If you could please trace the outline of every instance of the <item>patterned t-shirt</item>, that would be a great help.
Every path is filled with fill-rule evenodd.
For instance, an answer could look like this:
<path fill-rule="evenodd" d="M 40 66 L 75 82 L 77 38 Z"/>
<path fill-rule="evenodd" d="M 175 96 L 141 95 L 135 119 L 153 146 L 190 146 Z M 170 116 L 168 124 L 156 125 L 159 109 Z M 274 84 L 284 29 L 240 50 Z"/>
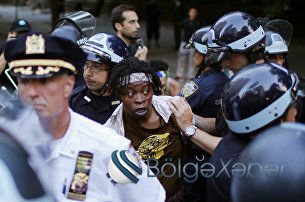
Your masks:
<path fill-rule="evenodd" d="M 159 128 L 153 129 L 147 129 L 132 121 L 125 121 L 128 119 L 123 115 L 124 122 L 125 132 L 125 137 L 131 140 L 132 145 L 136 150 L 139 156 L 143 159 L 155 174 L 159 173 L 158 178 L 164 187 L 166 191 L 167 199 L 168 199 L 175 195 L 178 191 L 182 189 L 182 183 L 181 172 L 179 178 L 178 168 L 183 166 L 186 151 L 180 131 L 172 115 L 167 123 L 165 123 L 161 116 L 159 116 L 161 125 Z M 159 172 L 157 172 L 156 167 L 158 168 Z M 158 165 L 155 164 L 158 162 Z M 169 163 L 171 164 L 164 164 Z"/>

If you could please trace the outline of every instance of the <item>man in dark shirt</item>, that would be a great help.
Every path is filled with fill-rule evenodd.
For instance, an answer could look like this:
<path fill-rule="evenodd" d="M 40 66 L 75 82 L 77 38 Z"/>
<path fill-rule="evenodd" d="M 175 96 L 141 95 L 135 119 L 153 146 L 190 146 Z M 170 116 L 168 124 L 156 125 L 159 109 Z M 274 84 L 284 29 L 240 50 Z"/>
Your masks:
<path fill-rule="evenodd" d="M 76 112 L 85 116 L 103 125 L 120 103 L 118 99 L 110 95 L 110 91 L 106 90 L 108 80 L 109 72 L 114 65 L 118 63 L 127 56 L 127 48 L 124 42 L 117 36 L 110 34 L 101 33 L 96 35 L 95 35 L 88 40 L 82 48 L 88 54 L 87 61 L 84 67 L 84 78 L 86 82 L 86 85 L 75 89 L 70 97 L 69 102 L 70 107 Z"/>
<path fill-rule="evenodd" d="M 145 61 L 146 59 L 147 54 L 148 50 L 147 48 L 138 37 L 138 32 L 140 28 L 140 26 L 138 16 L 134 7 L 130 5 L 123 5 L 125 4 L 114 7 L 111 13 L 111 20 L 113 28 L 115 31 L 117 36 L 121 38 L 125 43 L 128 47 L 128 50 L 129 56 L 134 56 L 141 60 Z M 139 40 L 142 42 L 140 43 L 136 43 L 140 41 Z"/>

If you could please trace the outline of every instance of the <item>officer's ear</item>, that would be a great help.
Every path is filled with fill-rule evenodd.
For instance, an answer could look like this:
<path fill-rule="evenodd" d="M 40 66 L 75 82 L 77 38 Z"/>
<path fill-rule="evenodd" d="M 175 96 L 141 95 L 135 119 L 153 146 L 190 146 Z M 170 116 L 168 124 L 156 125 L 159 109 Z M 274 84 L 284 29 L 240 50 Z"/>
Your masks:
<path fill-rule="evenodd" d="M 121 31 L 123 26 L 122 24 L 117 22 L 117 23 L 114 24 L 114 25 L 116 29 L 116 30 Z"/>
<path fill-rule="evenodd" d="M 64 86 L 64 94 L 65 98 L 69 98 L 69 97 L 72 92 L 74 86 L 75 80 L 75 76 L 73 75 L 66 75 Z"/>
<path fill-rule="evenodd" d="M 297 120 L 298 111 L 297 108 L 296 104 L 293 104 L 292 106 L 288 108 L 287 112 L 285 113 L 283 117 L 282 122 L 296 122 Z"/>

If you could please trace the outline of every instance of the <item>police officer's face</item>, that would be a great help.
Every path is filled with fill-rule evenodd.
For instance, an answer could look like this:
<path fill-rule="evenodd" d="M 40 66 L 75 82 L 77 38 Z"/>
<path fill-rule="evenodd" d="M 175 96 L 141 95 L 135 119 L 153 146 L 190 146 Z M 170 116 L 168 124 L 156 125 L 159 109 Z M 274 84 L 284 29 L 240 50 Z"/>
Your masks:
<path fill-rule="evenodd" d="M 199 52 L 195 50 L 194 54 L 193 55 L 193 66 L 196 67 L 200 67 L 200 65 L 204 58 L 204 56 L 199 53 Z"/>
<path fill-rule="evenodd" d="M 153 94 L 153 92 L 151 84 L 147 82 L 135 82 L 128 85 L 128 89 L 125 95 L 121 95 L 121 100 L 123 104 L 124 108 L 124 113 L 136 119 L 143 119 L 143 118 L 148 116 L 152 109 L 152 103 L 151 105 Z"/>
<path fill-rule="evenodd" d="M 235 73 L 241 69 L 249 64 L 249 62 L 247 58 L 244 54 L 240 53 L 228 53 L 224 58 L 222 61 L 222 62 L 221 66 L 224 67 L 228 68 L 230 70 L 234 73 Z"/>
<path fill-rule="evenodd" d="M 108 79 L 109 74 L 110 66 L 109 64 L 104 64 L 98 63 L 91 61 L 87 61 L 84 67 L 84 71 L 83 75 L 86 82 L 87 87 L 95 94 L 99 94 L 99 92 L 103 86 L 104 86 Z"/>
<path fill-rule="evenodd" d="M 118 31 L 118 33 L 122 35 L 124 37 L 131 40 L 137 38 L 140 27 L 138 20 L 138 16 L 137 16 L 136 12 L 132 11 L 126 11 L 122 13 L 123 18 L 125 18 L 125 20 L 120 24 L 121 23 L 116 23 L 116 27 Z"/>
<path fill-rule="evenodd" d="M 268 55 L 268 57 L 270 61 L 275 63 L 281 66 L 283 66 L 285 61 L 284 55 L 282 54 L 271 54 L 273 55 Z"/>
<path fill-rule="evenodd" d="M 63 75 L 59 75 L 44 79 L 18 79 L 18 83 L 19 93 L 21 100 L 26 104 L 32 105 L 34 109 L 40 118 L 47 119 L 55 118 L 60 115 L 63 111 L 68 109 L 68 98 L 72 91 L 74 83 L 74 76 Z"/>

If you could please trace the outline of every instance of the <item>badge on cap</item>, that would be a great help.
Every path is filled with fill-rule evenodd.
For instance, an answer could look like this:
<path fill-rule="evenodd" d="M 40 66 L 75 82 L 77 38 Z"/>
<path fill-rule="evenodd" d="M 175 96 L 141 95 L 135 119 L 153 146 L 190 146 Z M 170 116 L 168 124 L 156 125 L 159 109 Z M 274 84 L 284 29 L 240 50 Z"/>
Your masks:
<path fill-rule="evenodd" d="M 34 35 L 27 36 L 26 43 L 26 54 L 44 54 L 45 52 L 45 40 L 42 35 L 37 36 L 36 34 L 32 34 Z"/>
<path fill-rule="evenodd" d="M 86 194 L 88 187 L 88 182 L 91 169 L 92 166 L 93 154 L 89 152 L 85 151 L 79 151 L 78 155 L 75 169 L 72 182 L 71 182 L 68 195 L 67 194 L 67 198 L 75 200 L 84 201 L 86 198 Z"/>
<path fill-rule="evenodd" d="M 191 81 L 186 84 L 185 85 L 182 89 L 181 92 L 181 96 L 186 98 L 190 96 L 198 90 L 198 86 L 192 81 Z"/>

